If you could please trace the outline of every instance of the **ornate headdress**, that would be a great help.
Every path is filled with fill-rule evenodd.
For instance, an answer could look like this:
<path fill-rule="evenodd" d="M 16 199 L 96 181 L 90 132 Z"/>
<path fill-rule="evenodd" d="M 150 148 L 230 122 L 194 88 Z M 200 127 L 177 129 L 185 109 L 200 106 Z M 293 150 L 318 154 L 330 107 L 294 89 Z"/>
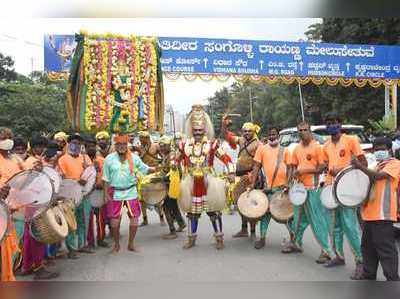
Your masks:
<path fill-rule="evenodd" d="M 185 124 L 185 129 L 184 133 L 190 138 L 194 136 L 193 135 L 192 129 L 195 128 L 201 128 L 205 130 L 205 134 L 209 140 L 214 138 L 214 130 L 213 125 L 209 116 L 204 110 L 203 106 L 199 105 L 194 105 L 193 104 L 192 109 L 187 118 Z"/>

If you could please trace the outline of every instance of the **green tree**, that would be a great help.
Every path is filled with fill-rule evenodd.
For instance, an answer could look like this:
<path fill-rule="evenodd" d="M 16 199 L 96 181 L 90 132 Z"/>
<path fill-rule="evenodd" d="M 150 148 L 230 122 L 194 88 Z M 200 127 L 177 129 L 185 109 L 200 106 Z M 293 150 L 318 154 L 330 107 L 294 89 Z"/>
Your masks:
<path fill-rule="evenodd" d="M 65 89 L 51 85 L 47 86 L 39 84 L 19 83 L 13 83 L 1 82 L 0 89 L 4 91 L 0 93 L 0 126 L 10 127 L 16 133 L 30 138 L 34 132 L 45 134 L 53 133 L 58 130 L 63 130 L 67 128 L 65 105 L 65 100 L 66 94 Z"/>
<path fill-rule="evenodd" d="M 14 69 L 14 62 L 10 56 L 5 56 L 4 54 L 0 53 L 0 82 L 1 80 L 8 81 L 12 81 L 17 79 L 17 74 Z"/>

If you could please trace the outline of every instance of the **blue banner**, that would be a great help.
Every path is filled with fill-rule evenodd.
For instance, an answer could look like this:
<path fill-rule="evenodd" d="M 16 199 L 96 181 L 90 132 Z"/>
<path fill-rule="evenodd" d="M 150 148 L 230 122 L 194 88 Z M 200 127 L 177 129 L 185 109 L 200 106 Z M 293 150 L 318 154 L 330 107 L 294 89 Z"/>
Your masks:
<path fill-rule="evenodd" d="M 75 51 L 76 45 L 75 39 L 74 35 L 44 35 L 44 68 L 46 72 L 57 72 L 55 73 L 69 72 L 70 67 L 72 58 Z"/>
<path fill-rule="evenodd" d="M 319 77 L 363 78 L 374 79 L 400 79 L 400 46 L 389 46 L 340 44 L 298 42 L 268 41 L 221 39 L 159 37 L 159 45 L 162 50 L 161 65 L 163 71 L 172 73 L 233 74 L 284 76 Z M 45 37 L 45 71 L 56 71 L 68 69 L 71 50 L 73 46 L 73 35 L 68 36 L 61 36 Z"/>

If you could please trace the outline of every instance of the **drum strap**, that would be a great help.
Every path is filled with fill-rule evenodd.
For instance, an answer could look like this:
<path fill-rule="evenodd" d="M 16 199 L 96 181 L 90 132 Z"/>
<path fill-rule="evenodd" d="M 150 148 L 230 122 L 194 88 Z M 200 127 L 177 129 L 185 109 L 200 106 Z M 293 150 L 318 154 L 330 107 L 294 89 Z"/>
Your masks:
<path fill-rule="evenodd" d="M 255 138 L 253 139 L 249 142 L 245 144 L 243 148 L 239 151 L 238 155 L 239 157 L 241 153 L 245 150 L 250 157 L 254 158 L 254 155 L 253 155 L 249 152 L 248 147 L 256 141 L 259 140 Z"/>
<path fill-rule="evenodd" d="M 277 175 L 278 170 L 281 162 L 282 162 L 284 150 L 284 147 L 280 146 L 279 149 L 277 160 L 273 175 L 270 186 L 271 190 L 273 185 L 273 184 Z"/>

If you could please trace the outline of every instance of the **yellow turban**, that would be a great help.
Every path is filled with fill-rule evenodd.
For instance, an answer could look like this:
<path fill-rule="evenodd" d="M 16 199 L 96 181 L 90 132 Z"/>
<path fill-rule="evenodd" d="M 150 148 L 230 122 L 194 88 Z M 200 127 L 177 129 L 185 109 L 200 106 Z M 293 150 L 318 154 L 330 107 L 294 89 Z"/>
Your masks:
<path fill-rule="evenodd" d="M 97 133 L 95 137 L 97 139 L 95 140 L 104 139 L 109 140 L 110 138 L 110 136 L 108 132 L 104 131 L 101 131 Z"/>
<path fill-rule="evenodd" d="M 250 122 L 247 122 L 243 124 L 242 129 L 248 130 L 252 130 L 256 135 L 259 133 L 260 129 L 261 128 L 257 125 Z"/>
<path fill-rule="evenodd" d="M 148 131 L 139 131 L 139 137 L 150 137 L 150 135 Z"/>
<path fill-rule="evenodd" d="M 159 141 L 160 144 L 169 145 L 171 144 L 171 140 L 167 135 L 166 137 L 165 135 L 161 137 Z"/>
<path fill-rule="evenodd" d="M 54 137 L 55 140 L 60 139 L 65 140 L 63 141 L 67 142 L 68 136 L 65 132 L 59 132 L 55 134 Z"/>

